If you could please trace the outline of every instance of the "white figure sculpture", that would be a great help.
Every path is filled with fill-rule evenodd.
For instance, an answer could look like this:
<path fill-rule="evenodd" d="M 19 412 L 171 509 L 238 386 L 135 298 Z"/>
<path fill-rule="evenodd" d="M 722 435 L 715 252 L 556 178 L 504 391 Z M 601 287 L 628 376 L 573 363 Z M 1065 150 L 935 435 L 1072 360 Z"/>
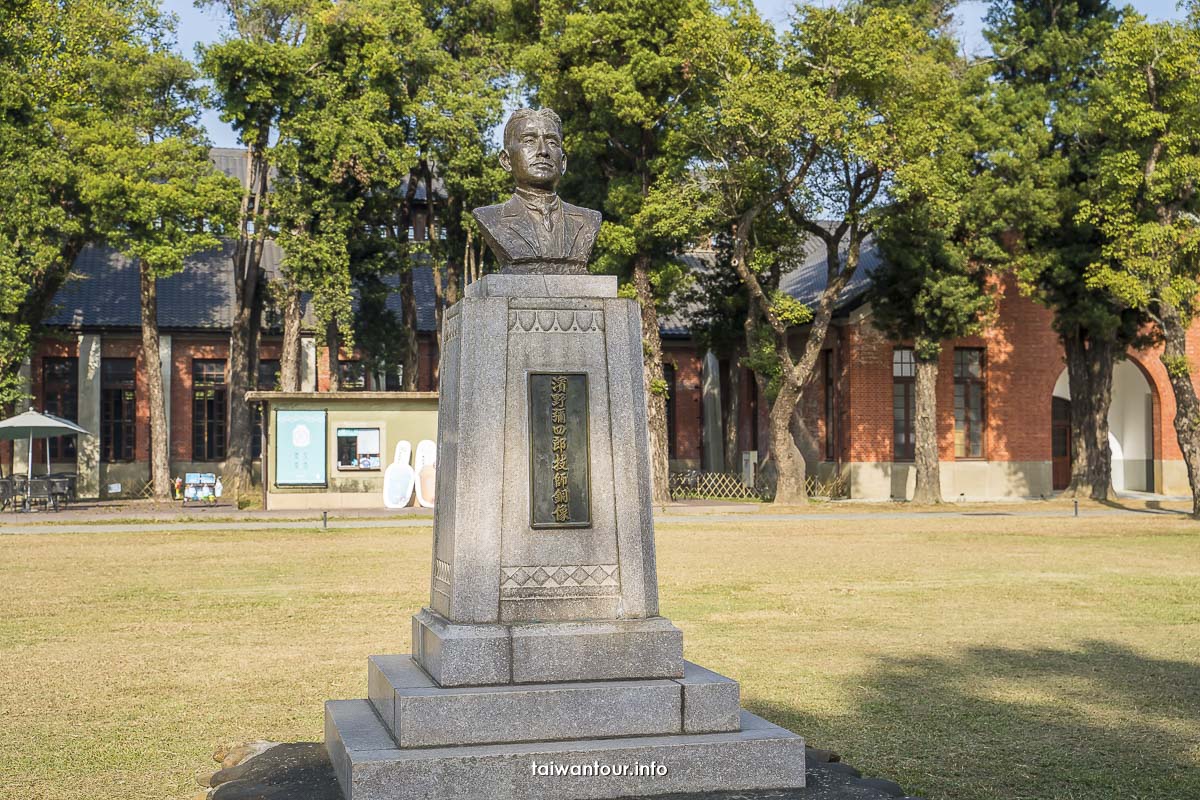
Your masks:
<path fill-rule="evenodd" d="M 415 487 L 417 500 L 419 505 L 425 508 L 433 508 L 435 503 L 435 482 L 437 449 L 434 441 L 424 440 L 417 445 L 415 465 L 416 481 Z"/>
<path fill-rule="evenodd" d="M 392 509 L 399 509 L 408 506 L 411 500 L 416 480 L 416 473 L 410 463 L 411 449 L 411 443 L 405 440 L 397 443 L 394 453 L 394 460 L 387 468 L 384 475 L 383 496 L 385 507 Z"/>

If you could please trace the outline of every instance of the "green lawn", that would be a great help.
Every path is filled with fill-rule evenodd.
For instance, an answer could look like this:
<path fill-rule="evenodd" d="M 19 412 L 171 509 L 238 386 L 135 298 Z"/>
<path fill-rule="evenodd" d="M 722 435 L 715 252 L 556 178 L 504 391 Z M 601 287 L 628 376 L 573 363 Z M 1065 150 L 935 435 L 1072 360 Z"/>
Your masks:
<path fill-rule="evenodd" d="M 660 526 L 658 537 L 662 611 L 684 630 L 687 657 L 741 680 L 744 704 L 871 774 L 889 777 L 930 800 L 1068 799 L 1096 800 L 1200 797 L 1200 522 L 1132 513 L 1122 518 L 1037 520 L 1001 516 L 775 523 L 747 520 Z M 0 536 L 0 688 L 1 798 L 189 798 L 198 791 L 194 776 L 213 771 L 212 753 L 220 744 L 257 738 L 289 741 L 320 739 L 324 699 L 363 696 L 367 655 L 408 650 L 411 614 L 427 599 L 430 530 Z"/>

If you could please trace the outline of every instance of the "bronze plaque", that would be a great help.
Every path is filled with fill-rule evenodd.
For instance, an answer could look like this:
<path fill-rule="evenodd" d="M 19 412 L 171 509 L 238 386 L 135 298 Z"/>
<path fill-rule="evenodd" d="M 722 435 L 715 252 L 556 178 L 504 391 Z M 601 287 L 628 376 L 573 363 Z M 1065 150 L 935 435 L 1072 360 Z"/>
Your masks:
<path fill-rule="evenodd" d="M 582 373 L 530 373 L 529 378 L 530 437 L 530 525 L 534 528 L 591 527 L 590 500 L 588 394 L 587 375 Z"/>

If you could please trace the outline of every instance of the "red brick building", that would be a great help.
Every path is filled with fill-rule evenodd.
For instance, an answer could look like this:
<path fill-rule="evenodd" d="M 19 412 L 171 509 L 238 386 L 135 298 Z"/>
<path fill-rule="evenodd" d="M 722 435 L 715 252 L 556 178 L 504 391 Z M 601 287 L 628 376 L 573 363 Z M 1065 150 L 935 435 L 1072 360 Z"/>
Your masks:
<path fill-rule="evenodd" d="M 1063 357 L 1048 311 L 1021 294 L 1010 280 L 1003 284 L 995 324 L 980 336 L 944 343 L 938 390 L 942 486 L 944 498 L 988 499 L 1046 496 L 1065 485 L 1069 470 L 1069 404 Z M 56 297 L 49 329 L 24 371 L 34 407 L 70 418 L 99 434 L 94 440 L 35 442 L 32 457 L 39 468 L 49 459 L 54 470 L 78 471 L 83 495 L 136 492 L 149 478 L 149 417 L 140 344 L 137 267 L 111 250 L 90 247 L 78 260 L 73 276 Z M 888 340 L 873 328 L 864 295 L 877 254 L 867 247 L 860 268 L 841 297 L 816 376 L 797 410 L 806 421 L 800 443 L 812 474 L 842 494 L 869 500 L 910 496 L 913 484 L 913 368 L 910 349 Z M 228 415 L 226 383 L 232 288 L 231 251 L 227 248 L 192 258 L 183 273 L 158 281 L 163 381 L 167 391 L 172 475 L 193 471 L 220 472 L 225 456 Z M 684 314 L 662 320 L 664 369 L 668 384 L 669 449 L 673 469 L 741 472 L 744 459 L 766 457 L 766 407 L 749 372 L 736 366 L 736 360 L 698 352 Z M 1174 404 L 1165 371 L 1154 352 L 1132 352 L 1116 366 L 1110 426 L 1115 488 L 1181 495 L 1189 490 L 1173 427 Z M 432 273 L 427 267 L 414 268 L 419 349 L 418 389 L 436 389 L 437 350 Z M 807 261 L 786 275 L 781 288 L 804 302 L 813 302 L 825 284 L 823 251 L 811 249 Z M 344 390 L 388 390 L 399 386 L 397 373 L 367 375 L 360 352 L 343 352 L 340 359 Z M 301 386 L 306 391 L 329 389 L 328 361 L 312 329 L 302 339 Z M 281 338 L 269 321 L 260 336 L 259 388 L 274 388 Z M 0 466 L 23 471 L 30 455 L 26 443 L 0 444 Z M 245 168 L 240 151 L 215 150 L 214 162 L 231 175 Z M 264 262 L 269 272 L 278 268 L 279 251 L 269 247 Z M 712 263 L 711 253 L 689 255 L 697 269 Z M 402 320 L 398 295 L 387 306 Z M 424 226 L 418 217 L 413 238 L 424 238 Z M 736 431 L 727 431 L 723 420 L 737 419 Z"/>

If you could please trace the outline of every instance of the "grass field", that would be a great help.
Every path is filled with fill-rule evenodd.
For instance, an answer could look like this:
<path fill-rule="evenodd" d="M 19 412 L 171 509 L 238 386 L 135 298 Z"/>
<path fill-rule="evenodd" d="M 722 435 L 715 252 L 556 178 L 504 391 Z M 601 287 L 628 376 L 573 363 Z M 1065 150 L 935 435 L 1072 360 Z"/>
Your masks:
<path fill-rule="evenodd" d="M 1159 800 L 1200 797 L 1200 524 L 1180 518 L 1132 514 L 1115 518 L 1039 520 L 1003 516 L 778 522 L 744 520 L 659 526 L 658 543 L 662 611 L 684 630 L 687 657 L 740 680 L 745 705 L 870 773 L 899 780 L 910 792 L 934 799 Z M 198 790 L 194 777 L 214 770 L 211 754 L 221 743 L 255 739 L 320 740 L 324 699 L 364 695 L 366 656 L 409 649 L 409 616 L 428 598 L 429 529 L 0 536 L 0 713 L 0 798 L 191 798 Z"/>

